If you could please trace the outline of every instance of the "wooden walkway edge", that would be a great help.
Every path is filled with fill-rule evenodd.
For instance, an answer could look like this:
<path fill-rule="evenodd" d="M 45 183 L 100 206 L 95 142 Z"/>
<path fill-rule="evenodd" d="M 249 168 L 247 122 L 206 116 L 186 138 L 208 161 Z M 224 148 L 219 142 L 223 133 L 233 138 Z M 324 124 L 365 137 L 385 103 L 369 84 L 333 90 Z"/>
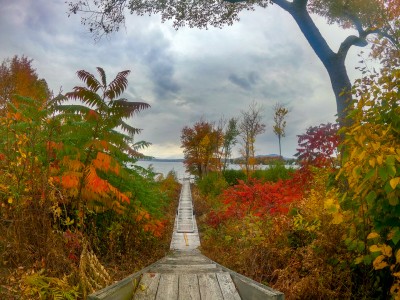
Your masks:
<path fill-rule="evenodd" d="M 190 181 L 186 178 L 183 182 L 175 224 L 170 248 L 171 252 L 163 258 L 138 272 L 133 274 L 118 282 L 88 296 L 88 300 L 140 300 L 144 299 L 161 300 L 232 300 L 247 299 L 251 300 L 272 299 L 284 300 L 284 294 L 270 288 L 220 265 L 202 254 L 198 249 L 200 242 L 197 225 L 193 212 L 193 207 L 190 189 Z"/>

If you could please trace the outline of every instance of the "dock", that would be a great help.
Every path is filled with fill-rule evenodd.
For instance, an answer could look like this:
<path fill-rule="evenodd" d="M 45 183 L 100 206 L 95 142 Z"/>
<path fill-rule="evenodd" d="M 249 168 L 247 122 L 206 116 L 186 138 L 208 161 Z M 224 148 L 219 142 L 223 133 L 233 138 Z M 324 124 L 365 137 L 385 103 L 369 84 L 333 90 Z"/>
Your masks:
<path fill-rule="evenodd" d="M 259 283 L 220 265 L 202 254 L 199 249 L 200 240 L 194 212 L 189 179 L 184 179 L 182 185 L 170 248 L 170 253 L 166 256 L 153 264 L 130 276 L 89 296 L 88 300 L 144 300 L 223 300 L 231 300 L 250 299 L 254 300 L 269 299 L 284 299 L 284 294 Z"/>

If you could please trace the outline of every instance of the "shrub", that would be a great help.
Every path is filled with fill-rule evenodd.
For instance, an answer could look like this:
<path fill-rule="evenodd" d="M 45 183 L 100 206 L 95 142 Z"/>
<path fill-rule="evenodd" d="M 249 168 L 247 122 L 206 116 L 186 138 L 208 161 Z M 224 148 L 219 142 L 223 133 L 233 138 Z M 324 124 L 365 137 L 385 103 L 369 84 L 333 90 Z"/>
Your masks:
<path fill-rule="evenodd" d="M 246 175 L 243 170 L 240 170 L 228 169 L 224 171 L 223 170 L 223 175 L 228 185 L 231 186 L 235 185 L 239 183 L 239 180 L 246 180 Z"/>
<path fill-rule="evenodd" d="M 253 178 L 256 178 L 261 180 L 264 181 L 276 182 L 280 180 L 290 179 L 292 176 L 295 170 L 291 167 L 287 168 L 284 164 L 283 162 L 278 162 L 274 164 L 271 164 L 267 169 L 261 170 L 256 170 L 252 175 Z"/>
<path fill-rule="evenodd" d="M 196 182 L 200 191 L 203 195 L 208 195 L 212 197 L 218 196 L 227 186 L 227 182 L 225 180 L 223 176 L 216 172 L 212 172 L 204 176 Z"/>

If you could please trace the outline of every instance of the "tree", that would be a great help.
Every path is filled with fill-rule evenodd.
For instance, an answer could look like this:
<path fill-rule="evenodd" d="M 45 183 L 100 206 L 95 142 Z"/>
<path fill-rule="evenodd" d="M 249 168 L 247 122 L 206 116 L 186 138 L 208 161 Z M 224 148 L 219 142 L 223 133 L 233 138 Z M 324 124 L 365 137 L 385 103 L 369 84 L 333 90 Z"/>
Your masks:
<path fill-rule="evenodd" d="M 142 102 L 131 102 L 124 98 L 119 98 L 128 85 L 127 77 L 130 71 L 126 70 L 118 73 L 115 78 L 108 84 L 103 68 L 97 67 L 100 81 L 92 74 L 84 70 L 77 71 L 78 77 L 85 83 L 86 87 L 77 86 L 64 97 L 60 96 L 60 102 L 78 100 L 81 104 L 63 104 L 55 107 L 61 114 L 57 116 L 63 128 L 62 133 L 59 138 L 63 145 L 62 151 L 58 154 L 63 158 L 60 162 L 63 172 L 60 177 L 60 184 L 67 190 L 73 206 L 79 213 L 80 225 L 83 226 L 85 213 L 88 203 L 98 202 L 107 208 L 120 207 L 120 202 L 130 202 L 129 197 L 118 189 L 109 179 L 104 177 L 103 173 L 111 173 L 115 176 L 123 176 L 123 170 L 127 164 L 135 162 L 139 154 L 137 150 L 138 145 L 133 142 L 134 135 L 142 131 L 126 123 L 126 119 L 131 117 L 138 112 L 151 106 Z M 138 146 L 149 145 L 145 142 Z"/>
<path fill-rule="evenodd" d="M 399 217 L 400 205 L 400 134 L 400 105 L 399 101 L 400 71 L 400 48 L 398 43 L 395 47 L 384 46 L 385 51 L 381 52 L 381 48 L 379 44 L 372 54 L 377 55 L 381 60 L 381 68 L 378 72 L 365 70 L 365 76 L 355 82 L 353 92 L 356 100 L 355 108 L 352 113 L 353 123 L 348 128 L 344 128 L 346 135 L 344 143 L 345 148 L 342 165 L 337 177 L 339 182 L 343 180 L 346 186 L 344 192 L 338 195 L 335 204 L 340 209 L 331 210 L 338 223 L 343 222 L 348 229 L 345 239 L 348 249 L 354 253 L 355 263 L 373 267 L 375 270 L 374 283 L 379 285 L 379 297 L 384 298 L 400 299 L 400 277 L 398 271 L 400 267 L 400 221 Z M 400 29 L 398 28 L 396 37 L 400 37 Z M 355 248 L 356 243 L 361 246 Z"/>
<path fill-rule="evenodd" d="M 288 110 L 283 104 L 277 103 L 276 103 L 274 107 L 274 113 L 273 117 L 274 119 L 273 132 L 278 136 L 279 146 L 279 155 L 282 156 L 281 153 L 281 137 L 285 137 L 285 133 L 286 121 L 284 120 L 289 111 Z"/>
<path fill-rule="evenodd" d="M 185 126 L 182 130 L 181 137 L 181 141 L 184 154 L 184 161 L 187 171 L 202 178 L 205 175 L 211 170 L 220 170 L 220 156 L 218 153 L 223 141 L 221 128 L 215 128 L 214 124 L 201 120 L 200 120 L 191 127 Z"/>
<path fill-rule="evenodd" d="M 277 5 L 289 13 L 295 21 L 312 48 L 327 70 L 336 99 L 338 118 L 340 124 L 344 124 L 346 115 L 351 107 L 351 85 L 345 65 L 345 60 L 349 49 L 353 46 L 363 47 L 367 45 L 367 37 L 372 34 L 376 34 L 387 39 L 391 42 L 396 42 L 391 34 L 394 22 L 399 20 L 399 10 L 396 1 L 370 0 L 339 1 L 333 0 L 295 0 L 291 1 L 283 0 L 224 0 L 194 1 L 178 0 L 170 1 L 128 0 L 112 1 L 107 0 L 91 1 L 77 1 L 69 2 L 69 11 L 71 15 L 80 12 L 87 13 L 86 17 L 82 17 L 82 23 L 88 26 L 91 32 L 98 38 L 104 34 L 108 34 L 114 31 L 118 31 L 124 23 L 124 9 L 128 8 L 130 12 L 138 15 L 153 14 L 161 14 L 162 21 L 173 19 L 176 28 L 187 25 L 191 27 L 207 28 L 208 25 L 219 27 L 230 25 L 239 20 L 239 12 L 243 10 L 252 10 L 255 6 L 266 7 L 271 3 Z M 336 53 L 331 49 L 309 14 L 315 13 L 324 17 L 331 23 L 336 23 L 343 27 L 356 29 L 359 35 L 350 35 L 342 43 Z"/>
<path fill-rule="evenodd" d="M 229 119 L 227 127 L 224 133 L 223 146 L 222 144 L 223 160 L 223 170 L 224 172 L 228 164 L 228 160 L 231 156 L 232 152 L 232 148 L 236 145 L 237 141 L 237 136 L 239 135 L 238 124 L 238 119 L 236 118 L 233 118 Z"/>
<path fill-rule="evenodd" d="M 296 155 L 302 164 L 309 165 L 313 165 L 319 167 L 329 166 L 334 167 L 335 165 L 335 156 L 338 154 L 337 149 L 339 143 L 338 124 L 326 123 L 328 124 L 322 124 L 318 126 L 311 126 L 307 129 L 305 134 L 298 135 L 298 147 Z"/>
<path fill-rule="evenodd" d="M 242 146 L 241 153 L 245 161 L 245 165 L 246 175 L 250 178 L 250 169 L 252 165 L 252 171 L 254 171 L 255 157 L 255 149 L 254 145 L 256 140 L 256 136 L 264 132 L 265 132 L 265 124 L 262 123 L 263 116 L 262 112 L 264 108 L 255 102 L 252 102 L 249 107 L 248 111 L 241 111 L 242 116 L 241 121 L 239 124 L 239 128 Z"/>
<path fill-rule="evenodd" d="M 24 97 L 28 97 L 40 102 L 43 104 L 51 96 L 46 81 L 43 79 L 39 79 L 35 69 L 32 66 L 32 60 L 24 56 L 21 57 L 15 56 L 13 58 L 4 60 L 0 66 L 0 110 L 4 110 L 8 102 L 15 101 L 15 96 L 18 95 Z"/>

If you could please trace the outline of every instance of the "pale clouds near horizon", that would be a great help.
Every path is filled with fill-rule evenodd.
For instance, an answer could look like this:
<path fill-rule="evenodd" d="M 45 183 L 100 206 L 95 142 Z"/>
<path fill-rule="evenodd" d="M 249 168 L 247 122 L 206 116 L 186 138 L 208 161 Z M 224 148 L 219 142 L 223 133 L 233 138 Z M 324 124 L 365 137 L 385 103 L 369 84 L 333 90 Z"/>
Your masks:
<path fill-rule="evenodd" d="M 272 107 L 277 101 L 285 104 L 291 109 L 287 119 L 286 137 L 282 141 L 284 157 L 292 157 L 296 151 L 297 135 L 304 133 L 307 127 L 335 121 L 336 106 L 327 73 L 296 25 L 287 13 L 275 6 L 241 14 L 241 21 L 230 27 L 205 30 L 183 28 L 176 31 L 169 22 L 162 24 L 158 16 L 147 17 L 129 16 L 124 30 L 95 43 L 80 22 L 79 16 L 67 17 L 67 6 L 63 0 L 16 0 L 12 2 L 0 0 L 0 36 L 2 43 L 0 50 L 0 60 L 17 55 L 24 55 L 34 60 L 33 64 L 41 78 L 45 79 L 56 94 L 62 87 L 63 93 L 71 90 L 73 86 L 82 84 L 75 75 L 77 70 L 83 69 L 94 73 L 97 66 L 103 67 L 111 80 L 119 71 L 128 69 L 132 71 L 128 78 L 129 86 L 126 95 L 128 99 L 146 101 L 152 108 L 140 113 L 131 121 L 133 125 L 144 129 L 136 140 L 144 140 L 154 144 L 144 153 L 161 158 L 178 158 L 184 156 L 180 147 L 180 133 L 183 127 L 192 125 L 201 118 L 211 121 L 218 121 L 222 116 L 226 118 L 236 117 L 254 101 L 264 105 L 267 131 L 257 139 L 256 150 L 258 154 L 278 153 L 277 137 L 272 132 Z M 320 29 L 335 50 L 348 33 L 341 29 L 330 27 L 318 18 Z M 358 49 L 353 49 L 347 60 L 350 77 L 354 79 L 357 75 L 354 69 Z"/>

